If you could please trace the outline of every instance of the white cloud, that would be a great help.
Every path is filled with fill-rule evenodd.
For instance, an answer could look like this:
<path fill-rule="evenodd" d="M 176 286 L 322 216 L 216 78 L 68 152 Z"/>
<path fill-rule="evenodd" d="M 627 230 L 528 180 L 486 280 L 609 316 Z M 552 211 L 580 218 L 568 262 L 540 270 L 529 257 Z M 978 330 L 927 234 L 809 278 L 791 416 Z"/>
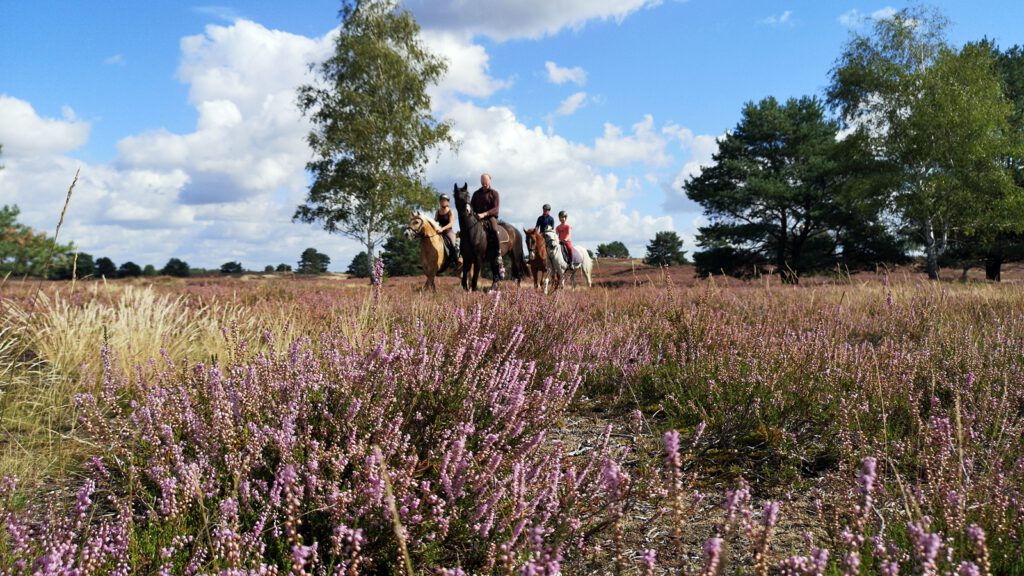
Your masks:
<path fill-rule="evenodd" d="M 408 0 L 406 4 L 425 28 L 464 32 L 473 35 L 484 35 L 500 42 L 515 38 L 538 38 L 549 35 L 553 35 L 566 28 L 579 29 L 589 20 L 614 20 L 620 22 L 635 11 L 660 5 L 663 0 L 562 0 L 555 2 L 547 0 L 422 0 Z"/>
<path fill-rule="evenodd" d="M 103 62 L 106 65 L 113 65 L 122 66 L 126 65 L 126 61 L 122 54 L 118 53 L 110 56 L 104 59 Z"/>
<path fill-rule="evenodd" d="M 650 165 L 663 166 L 671 162 L 672 158 L 666 152 L 666 139 L 655 129 L 653 116 L 648 114 L 639 122 L 632 125 L 632 135 L 624 135 L 622 129 L 610 123 L 605 123 L 603 135 L 595 140 L 593 147 L 584 153 L 584 158 L 597 165 L 610 167 L 626 165 L 637 162 L 642 162 Z"/>
<path fill-rule="evenodd" d="M 704 167 L 712 165 L 713 161 L 713 156 L 718 150 L 718 137 L 706 134 L 696 135 L 689 129 L 672 125 L 665 128 L 664 132 L 679 142 L 680 147 L 689 155 L 686 160 L 671 182 L 666 184 L 664 188 L 666 195 L 665 208 L 670 211 L 692 211 L 699 210 L 696 205 L 686 197 L 683 186 L 687 179 L 699 175 Z"/>
<path fill-rule="evenodd" d="M 548 75 L 549 81 L 555 84 L 562 84 L 566 82 L 571 82 L 581 86 L 585 84 L 586 80 L 586 73 L 584 69 L 578 66 L 570 68 L 561 67 L 552 61 L 547 61 L 545 65 Z"/>
<path fill-rule="evenodd" d="M 512 84 L 511 80 L 493 78 L 489 73 L 489 56 L 483 46 L 473 43 L 467 34 L 433 30 L 423 30 L 421 36 L 426 47 L 434 53 L 447 59 L 448 69 L 445 76 L 437 86 L 431 89 L 431 98 L 437 108 L 444 109 L 454 102 L 458 95 L 482 98 L 488 97 L 500 90 L 507 88 Z"/>
<path fill-rule="evenodd" d="M 867 14 L 863 13 L 856 9 L 849 10 L 838 17 L 838 20 L 841 25 L 848 28 L 857 28 L 863 25 L 870 20 L 883 20 L 891 18 L 896 14 L 897 10 L 891 6 L 887 6 Z"/>
<path fill-rule="evenodd" d="M 207 26 L 205 34 L 183 38 L 181 45 L 183 57 L 178 76 L 190 86 L 189 99 L 199 112 L 195 131 L 184 135 L 160 131 L 123 138 L 118 144 L 118 165 L 126 168 L 159 169 L 181 168 L 190 176 L 180 199 L 188 205 L 238 201 L 284 189 L 298 192 L 306 187 L 305 163 L 310 155 L 303 141 L 310 127 L 296 107 L 296 87 L 311 80 L 305 64 L 321 60 L 331 51 L 331 36 L 314 39 L 267 29 L 253 22 L 241 20 L 230 26 Z"/>
<path fill-rule="evenodd" d="M 559 107 L 555 112 L 555 116 L 568 116 L 574 114 L 584 103 L 587 96 L 586 92 L 581 91 L 573 94 L 562 101 Z"/>
<path fill-rule="evenodd" d="M 77 149 L 88 141 L 90 130 L 90 123 L 76 119 L 73 109 L 66 106 L 62 108 L 63 119 L 46 118 L 39 116 L 30 103 L 8 95 L 0 94 L 0 144 L 3 144 L 3 153 L 6 158 L 14 159 L 39 155 L 63 153 Z"/>
<path fill-rule="evenodd" d="M 792 24 L 792 11 L 787 10 L 778 15 L 772 15 L 761 20 L 759 23 L 770 26 L 778 26 Z"/>

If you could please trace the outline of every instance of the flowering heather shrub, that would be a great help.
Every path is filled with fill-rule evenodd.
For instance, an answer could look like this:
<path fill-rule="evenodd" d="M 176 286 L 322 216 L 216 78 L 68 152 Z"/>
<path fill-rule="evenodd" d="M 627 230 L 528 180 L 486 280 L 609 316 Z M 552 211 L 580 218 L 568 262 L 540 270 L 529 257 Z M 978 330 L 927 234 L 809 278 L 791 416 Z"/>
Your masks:
<path fill-rule="evenodd" d="M 573 365 L 560 363 L 554 373 L 542 376 L 520 355 L 523 331 L 498 341 L 488 327 L 483 307 L 456 313 L 457 329 L 449 340 L 428 339 L 424 333 L 396 331 L 363 344 L 324 334 L 315 349 L 306 341 L 296 341 L 285 354 L 261 352 L 247 360 L 221 365 L 176 363 L 165 358 L 155 376 L 128 381 L 106 353 L 102 394 L 79 398 L 91 442 L 104 447 L 68 516 L 39 524 L 42 510 L 8 511 L 0 564 L 6 571 L 54 573 L 47 560 L 59 553 L 64 564 L 90 573 L 159 570 L 166 573 L 227 572 L 361 573 L 395 569 L 400 559 L 384 491 L 385 475 L 390 482 L 413 564 L 419 567 L 458 567 L 469 572 L 524 569 L 531 573 L 554 573 L 587 524 L 587 495 L 598 490 L 600 464 L 614 463 L 606 453 L 594 454 L 594 461 L 573 462 L 557 444 L 545 443 L 545 429 L 566 409 L 581 379 Z M 239 342 L 235 357 L 246 358 L 246 342 Z M 65 517 L 95 521 L 66 523 Z"/>
<path fill-rule="evenodd" d="M 261 324 L 216 320 L 229 328 L 211 358 L 168 337 L 165 358 L 149 364 L 134 348 L 112 342 L 106 370 L 79 388 L 88 431 L 75 446 L 96 448 L 82 475 L 57 496 L 33 497 L 4 487 L 5 528 L 0 530 L 0 572 L 29 572 L 60 556 L 115 572 L 124 561 L 134 570 L 353 572 L 394 572 L 402 562 L 384 488 L 386 471 L 414 567 L 439 574 L 573 571 L 576 558 L 590 558 L 608 572 L 715 574 L 1024 574 L 1024 291 L 1018 287 L 881 285 L 779 289 L 760 286 L 595 290 L 546 296 L 511 288 L 496 295 L 415 295 L 390 280 L 379 289 L 305 279 L 247 287 L 221 280 L 153 287 L 184 310 L 241 310 Z M 612 448 L 616 433 L 576 450 L 558 444 L 551 429 L 573 418 L 575 390 L 587 395 L 588 416 L 630 426 L 630 454 Z M 662 540 L 637 542 L 635 513 L 658 509 Z M 69 297 L 74 306 L 116 306 L 121 294 L 100 292 L 95 298 Z M 25 297 L 15 302 L 30 314 L 48 313 Z M 664 442 L 668 457 L 652 448 Z M 142 361 L 142 371 L 122 370 Z"/>

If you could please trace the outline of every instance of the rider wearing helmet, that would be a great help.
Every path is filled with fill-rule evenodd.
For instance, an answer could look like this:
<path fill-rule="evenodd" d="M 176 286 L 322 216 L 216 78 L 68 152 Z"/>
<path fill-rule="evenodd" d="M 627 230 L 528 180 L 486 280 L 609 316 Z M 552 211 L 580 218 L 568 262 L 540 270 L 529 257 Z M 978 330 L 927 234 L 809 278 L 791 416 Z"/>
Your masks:
<path fill-rule="evenodd" d="M 566 256 L 566 261 L 571 265 L 573 261 L 573 251 L 571 237 L 571 227 L 567 222 L 567 213 L 563 210 L 558 213 L 560 223 L 555 229 Z"/>
<path fill-rule="evenodd" d="M 544 204 L 542 208 L 543 212 L 541 216 L 538 217 L 536 224 L 537 230 L 542 234 L 554 229 L 555 225 L 554 218 L 550 215 L 551 207 L 549 204 Z"/>
<path fill-rule="evenodd" d="M 442 193 L 439 197 L 439 208 L 434 215 L 434 219 L 439 225 L 437 232 L 442 236 L 448 250 L 449 257 L 448 262 L 453 263 L 458 260 L 459 245 L 456 241 L 453 227 L 454 223 L 454 214 L 450 207 L 450 197 L 446 194 Z"/>

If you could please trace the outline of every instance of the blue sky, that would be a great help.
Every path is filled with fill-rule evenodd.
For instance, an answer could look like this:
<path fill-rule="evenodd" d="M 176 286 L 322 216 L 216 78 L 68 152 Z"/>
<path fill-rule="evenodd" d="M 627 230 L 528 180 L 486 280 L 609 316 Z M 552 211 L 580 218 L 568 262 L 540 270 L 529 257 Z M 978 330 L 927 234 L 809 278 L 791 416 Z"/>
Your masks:
<path fill-rule="evenodd" d="M 215 6 L 163 0 L 89 2 L 0 0 L 0 144 L 4 145 L 0 178 L 0 204 L 18 203 L 27 224 L 52 231 L 73 173 L 83 169 L 62 235 L 93 255 L 160 265 L 173 255 L 207 268 L 235 259 L 252 268 L 296 260 L 304 247 L 314 246 L 332 257 L 332 270 L 343 270 L 360 247 L 354 242 L 289 220 L 305 191 L 306 124 L 294 107 L 295 86 L 310 80 L 305 65 L 329 54 L 339 3 L 321 0 L 285 3 L 275 1 L 227 2 Z M 678 230 L 691 251 L 701 210 L 683 197 L 680 182 L 711 160 L 715 138 L 735 125 L 742 103 L 771 95 L 779 98 L 822 93 L 832 66 L 851 30 L 866 30 L 866 20 L 906 6 L 900 2 L 688 0 L 407 0 L 422 25 L 426 44 L 450 59 L 450 74 L 434 92 L 435 113 L 452 121 L 462 141 L 458 156 L 446 151 L 427 169 L 428 178 L 442 191 L 489 170 L 503 196 L 503 216 L 514 223 L 531 224 L 544 201 L 570 211 L 576 241 L 592 249 L 599 242 L 623 240 L 635 255 L 659 229 Z M 951 21 L 949 40 L 956 44 L 988 35 L 1004 47 L 1024 42 L 1024 1 L 933 2 Z"/>

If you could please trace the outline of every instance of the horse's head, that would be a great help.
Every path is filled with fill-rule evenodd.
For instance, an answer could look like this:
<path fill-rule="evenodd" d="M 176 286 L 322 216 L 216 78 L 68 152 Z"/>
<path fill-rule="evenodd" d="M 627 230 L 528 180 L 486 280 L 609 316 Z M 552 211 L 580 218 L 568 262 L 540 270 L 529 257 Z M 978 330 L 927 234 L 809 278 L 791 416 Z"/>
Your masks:
<path fill-rule="evenodd" d="M 457 209 L 461 212 L 465 212 L 468 216 L 468 207 L 470 198 L 468 190 L 468 184 L 464 183 L 460 188 L 457 184 L 454 185 L 453 193 L 455 200 Z"/>
<path fill-rule="evenodd" d="M 418 213 L 413 213 L 409 223 L 403 232 L 406 237 L 411 240 L 422 233 L 424 224 L 424 219 Z"/>
<path fill-rule="evenodd" d="M 542 234 L 545 240 L 548 248 L 551 249 L 555 248 L 558 244 L 558 238 L 556 232 L 552 230 L 548 230 Z"/>
<path fill-rule="evenodd" d="M 531 228 L 529 229 L 524 229 L 524 236 L 525 238 L 530 260 L 537 258 L 542 259 L 546 259 L 545 243 L 541 234 L 537 228 Z"/>

